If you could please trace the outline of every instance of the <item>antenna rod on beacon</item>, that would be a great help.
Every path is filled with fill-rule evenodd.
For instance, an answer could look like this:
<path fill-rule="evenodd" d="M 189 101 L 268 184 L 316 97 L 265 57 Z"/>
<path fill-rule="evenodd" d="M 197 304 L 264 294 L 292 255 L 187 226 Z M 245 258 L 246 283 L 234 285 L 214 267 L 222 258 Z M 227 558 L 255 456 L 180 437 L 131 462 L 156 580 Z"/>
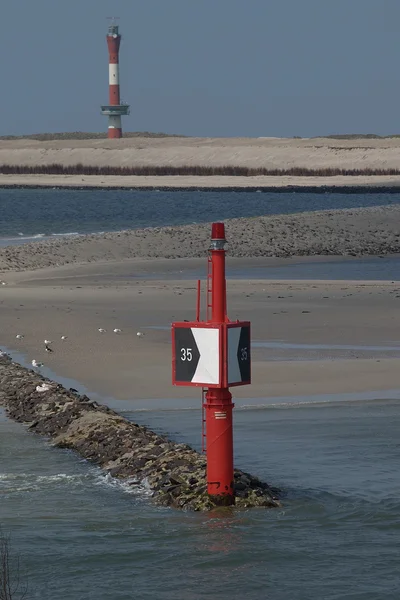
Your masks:
<path fill-rule="evenodd" d="M 109 104 L 101 106 L 101 114 L 108 116 L 108 139 L 122 138 L 122 128 L 121 117 L 130 114 L 130 106 L 121 102 L 120 95 L 119 70 L 119 53 L 121 38 L 118 25 L 115 24 L 115 17 L 113 17 L 106 36 L 109 55 Z"/>

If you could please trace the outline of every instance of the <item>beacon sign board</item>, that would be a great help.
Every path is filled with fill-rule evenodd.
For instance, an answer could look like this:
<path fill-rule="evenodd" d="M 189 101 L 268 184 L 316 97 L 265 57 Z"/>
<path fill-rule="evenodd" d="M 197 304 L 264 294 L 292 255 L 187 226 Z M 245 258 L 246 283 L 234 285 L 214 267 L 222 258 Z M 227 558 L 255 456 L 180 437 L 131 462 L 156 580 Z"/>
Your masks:
<path fill-rule="evenodd" d="M 190 322 L 174 323 L 172 327 L 173 365 L 173 385 L 217 388 L 250 384 L 251 379 L 250 358 L 250 323 L 246 322 L 223 323 L 219 324 L 194 321 Z"/>
<path fill-rule="evenodd" d="M 173 349 L 173 381 L 174 385 L 213 386 L 220 387 L 222 382 L 221 345 L 221 325 L 215 325 L 193 322 L 173 323 L 173 335 L 172 339 Z"/>

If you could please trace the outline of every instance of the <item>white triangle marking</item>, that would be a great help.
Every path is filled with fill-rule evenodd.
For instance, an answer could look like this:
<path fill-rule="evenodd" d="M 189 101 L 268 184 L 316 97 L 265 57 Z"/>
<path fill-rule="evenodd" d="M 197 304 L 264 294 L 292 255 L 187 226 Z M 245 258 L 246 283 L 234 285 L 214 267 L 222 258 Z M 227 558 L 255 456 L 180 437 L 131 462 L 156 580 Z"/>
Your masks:
<path fill-rule="evenodd" d="M 220 363 L 219 358 L 220 330 L 217 328 L 191 328 L 200 356 L 198 364 L 194 375 L 192 379 L 192 383 L 215 384 L 220 384 Z"/>

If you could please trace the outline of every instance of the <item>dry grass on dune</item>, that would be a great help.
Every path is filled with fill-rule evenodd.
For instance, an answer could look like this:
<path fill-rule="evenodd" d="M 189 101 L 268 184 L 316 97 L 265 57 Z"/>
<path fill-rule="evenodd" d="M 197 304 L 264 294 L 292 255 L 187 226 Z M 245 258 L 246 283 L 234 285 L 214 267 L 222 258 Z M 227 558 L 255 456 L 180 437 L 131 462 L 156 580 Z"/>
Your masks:
<path fill-rule="evenodd" d="M 324 167 L 315 169 L 306 167 L 276 168 L 252 167 L 228 165 L 222 166 L 198 166 L 192 165 L 172 166 L 168 165 L 160 166 L 97 166 L 78 163 L 74 165 L 65 165 L 58 163 L 43 165 L 0 165 L 0 174 L 9 175 L 77 175 L 126 176 L 230 176 L 247 177 L 264 176 L 323 177 L 346 176 L 393 176 L 400 175 L 400 168 L 377 168 L 367 167 L 362 169 L 352 168 L 336 168 Z"/>

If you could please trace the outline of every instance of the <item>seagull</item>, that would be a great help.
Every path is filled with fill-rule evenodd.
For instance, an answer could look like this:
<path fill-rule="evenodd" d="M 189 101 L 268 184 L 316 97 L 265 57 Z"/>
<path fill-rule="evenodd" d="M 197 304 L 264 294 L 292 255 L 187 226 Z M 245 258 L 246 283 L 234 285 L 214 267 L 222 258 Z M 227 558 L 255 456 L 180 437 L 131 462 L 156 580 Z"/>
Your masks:
<path fill-rule="evenodd" d="M 37 392 L 42 392 L 49 391 L 51 388 L 52 387 L 48 384 L 44 383 L 35 387 Z"/>
<path fill-rule="evenodd" d="M 61 336 L 61 340 L 65 341 L 67 338 L 67 336 L 63 335 Z"/>
<path fill-rule="evenodd" d="M 138 331 L 136 335 L 139 337 L 143 337 L 145 334 L 142 332 Z"/>
<path fill-rule="evenodd" d="M 100 328 L 97 330 L 101 333 L 105 333 L 107 331 L 105 329 L 101 328 Z"/>
<path fill-rule="evenodd" d="M 8 354 L 5 352 L 0 350 L 0 358 L 8 357 Z"/>
<path fill-rule="evenodd" d="M 53 352 L 53 351 L 46 343 L 45 347 L 45 351 L 49 353 Z"/>
<path fill-rule="evenodd" d="M 15 336 L 17 337 L 15 338 L 20 340 L 24 338 L 24 335 L 20 334 L 18 334 Z"/>
<path fill-rule="evenodd" d="M 33 358 L 31 365 L 35 368 L 39 368 L 43 367 L 43 363 L 41 362 L 39 362 L 34 359 Z"/>
<path fill-rule="evenodd" d="M 121 329 L 117 328 L 116 328 L 112 331 L 115 333 L 121 333 L 122 331 Z"/>
<path fill-rule="evenodd" d="M 52 343 L 52 341 L 45 339 L 44 342 L 45 345 L 48 345 Z"/>

